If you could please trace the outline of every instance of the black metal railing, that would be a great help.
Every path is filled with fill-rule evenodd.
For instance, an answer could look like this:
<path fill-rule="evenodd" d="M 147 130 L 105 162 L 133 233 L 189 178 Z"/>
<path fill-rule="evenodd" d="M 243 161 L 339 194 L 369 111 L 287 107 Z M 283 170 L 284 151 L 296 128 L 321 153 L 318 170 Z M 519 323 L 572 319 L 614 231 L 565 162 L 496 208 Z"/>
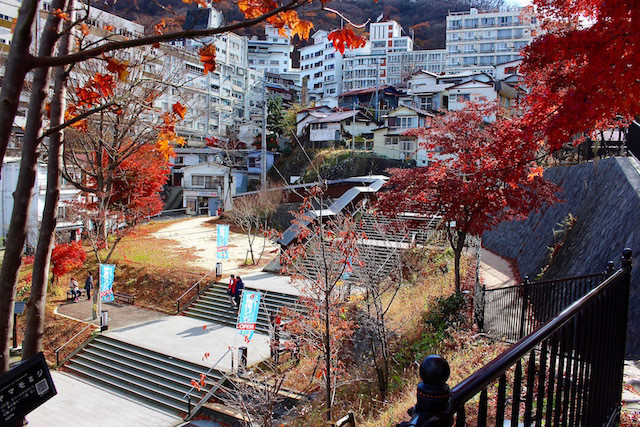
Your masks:
<path fill-rule="evenodd" d="M 426 358 L 419 367 L 422 381 L 418 386 L 417 404 L 410 412 L 413 418 L 400 426 L 457 426 L 513 425 L 535 426 L 567 425 L 593 426 L 614 425 L 618 422 L 621 401 L 631 270 L 631 250 L 625 249 L 622 260 L 622 267 L 550 320 L 450 390 L 446 384 L 449 374 L 449 365 L 441 357 L 433 355 Z"/>
<path fill-rule="evenodd" d="M 511 342 L 517 341 L 547 322 L 579 298 L 583 296 L 600 284 L 606 277 L 615 271 L 611 262 L 605 272 L 554 280 L 532 282 L 526 277 L 523 283 L 518 285 L 492 289 L 479 288 L 480 295 L 476 294 L 476 298 L 480 298 L 482 310 L 481 314 L 476 316 L 476 321 L 481 331 L 495 338 Z"/>

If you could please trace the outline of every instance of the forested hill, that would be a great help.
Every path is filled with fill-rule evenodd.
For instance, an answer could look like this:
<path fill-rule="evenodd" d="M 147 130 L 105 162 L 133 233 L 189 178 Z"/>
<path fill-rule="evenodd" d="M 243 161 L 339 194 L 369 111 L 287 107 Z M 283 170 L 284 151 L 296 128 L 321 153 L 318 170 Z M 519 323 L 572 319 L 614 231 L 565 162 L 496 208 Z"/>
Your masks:
<path fill-rule="evenodd" d="M 355 23 L 364 23 L 369 19 L 373 21 L 383 13 L 385 19 L 396 19 L 408 33 L 410 28 L 414 28 L 416 49 L 445 48 L 445 19 L 449 11 L 464 11 L 471 7 L 486 8 L 493 8 L 501 4 L 502 0 L 378 0 L 334 0 L 328 5 L 339 11 Z M 108 11 L 137 22 L 148 27 L 161 17 L 165 18 L 168 14 L 160 8 L 157 3 L 169 6 L 175 13 L 173 24 L 179 26 L 183 22 L 185 11 L 196 6 L 183 4 L 182 0 L 118 0 Z M 316 29 L 332 30 L 340 25 L 340 18 L 335 15 L 324 12 L 307 12 Z M 222 11 L 228 23 L 243 19 L 234 1 L 222 1 L 214 5 Z M 240 33 L 248 36 L 264 34 L 262 25 L 244 30 Z"/>

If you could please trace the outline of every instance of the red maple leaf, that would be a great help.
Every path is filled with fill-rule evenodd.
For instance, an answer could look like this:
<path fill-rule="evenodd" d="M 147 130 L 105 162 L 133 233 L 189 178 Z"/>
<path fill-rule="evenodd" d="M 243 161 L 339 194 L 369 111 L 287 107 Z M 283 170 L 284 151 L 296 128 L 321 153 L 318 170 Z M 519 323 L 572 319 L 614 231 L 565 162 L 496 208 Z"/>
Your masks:
<path fill-rule="evenodd" d="M 334 30 L 327 36 L 328 40 L 332 41 L 335 49 L 339 51 L 342 54 L 344 54 L 345 48 L 352 49 L 356 49 L 362 47 L 366 45 L 366 38 L 357 35 L 349 28 L 346 27 L 340 30 Z"/>

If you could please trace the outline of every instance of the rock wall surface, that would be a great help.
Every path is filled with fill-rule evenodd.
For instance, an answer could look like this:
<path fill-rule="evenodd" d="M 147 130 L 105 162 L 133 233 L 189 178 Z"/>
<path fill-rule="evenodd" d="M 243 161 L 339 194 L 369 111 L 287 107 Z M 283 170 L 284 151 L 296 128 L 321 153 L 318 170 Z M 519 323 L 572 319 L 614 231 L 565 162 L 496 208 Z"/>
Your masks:
<path fill-rule="evenodd" d="M 543 176 L 561 187 L 560 198 L 564 201 L 534 213 L 527 220 L 506 222 L 483 235 L 483 246 L 501 256 L 515 259 L 522 277 L 528 275 L 533 279 L 548 265 L 543 277 L 549 279 L 580 275 L 604 270 L 608 261 L 613 260 L 618 268 L 623 249 L 627 247 L 631 248 L 636 259 L 640 256 L 640 163 L 633 157 L 615 157 L 579 165 L 554 167 L 547 170 Z M 631 288 L 627 350 L 628 356 L 640 358 L 640 263 L 634 262 Z M 575 217 L 575 224 L 562 236 L 553 234 L 569 213 Z M 561 242 L 552 259 L 549 259 L 549 248 Z"/>

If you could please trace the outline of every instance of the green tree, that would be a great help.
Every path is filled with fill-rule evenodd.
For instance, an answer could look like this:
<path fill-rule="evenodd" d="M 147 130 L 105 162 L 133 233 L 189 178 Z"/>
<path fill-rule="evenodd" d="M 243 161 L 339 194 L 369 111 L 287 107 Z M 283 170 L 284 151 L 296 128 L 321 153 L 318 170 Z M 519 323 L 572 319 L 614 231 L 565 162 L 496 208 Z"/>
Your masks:
<path fill-rule="evenodd" d="M 267 130 L 271 133 L 280 136 L 284 135 L 286 131 L 285 114 L 283 110 L 282 99 L 281 97 L 276 97 L 272 98 L 269 98 L 267 105 Z"/>

